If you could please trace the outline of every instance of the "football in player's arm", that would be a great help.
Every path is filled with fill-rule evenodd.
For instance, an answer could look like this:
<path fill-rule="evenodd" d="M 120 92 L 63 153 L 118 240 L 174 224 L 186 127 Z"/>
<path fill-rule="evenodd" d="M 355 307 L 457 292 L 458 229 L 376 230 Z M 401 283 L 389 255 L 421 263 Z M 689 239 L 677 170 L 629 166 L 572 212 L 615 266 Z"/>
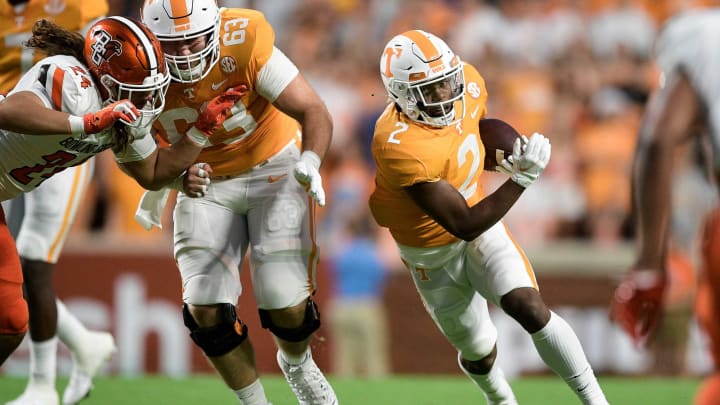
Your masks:
<path fill-rule="evenodd" d="M 477 122 L 486 115 L 487 94 L 483 79 L 475 68 L 461 61 L 439 37 L 420 30 L 411 30 L 396 36 L 386 45 L 380 61 L 381 76 L 391 102 L 377 121 L 372 147 L 376 165 L 376 187 L 370 199 L 370 207 L 378 224 L 388 228 L 397 243 L 400 254 L 431 317 L 457 351 L 460 369 L 483 391 L 488 403 L 517 403 L 511 388 L 495 361 L 497 332 L 489 316 L 487 301 L 499 306 L 530 334 L 540 356 L 548 366 L 562 378 L 584 404 L 608 404 L 578 339 L 569 325 L 542 302 L 531 265 L 501 220 L 527 187 L 537 180 L 549 162 L 551 151 L 549 140 L 540 134 L 515 139 L 512 154 L 492 169 L 506 173 L 511 177 L 490 195 L 485 195 L 478 181 L 486 158 Z"/>

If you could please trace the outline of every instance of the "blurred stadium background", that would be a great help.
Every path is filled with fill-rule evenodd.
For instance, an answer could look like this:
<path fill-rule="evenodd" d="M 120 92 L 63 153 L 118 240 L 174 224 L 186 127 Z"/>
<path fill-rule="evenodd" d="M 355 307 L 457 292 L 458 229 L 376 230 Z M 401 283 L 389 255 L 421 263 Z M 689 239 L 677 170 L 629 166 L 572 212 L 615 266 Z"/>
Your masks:
<path fill-rule="evenodd" d="M 678 153 L 673 227 L 672 282 L 668 314 L 656 343 L 647 351 L 640 351 L 608 320 L 607 307 L 614 285 L 633 260 L 633 234 L 629 195 L 629 172 L 640 119 L 649 92 L 657 85 L 659 75 L 651 60 L 652 43 L 664 21 L 683 10 L 719 5 L 711 0 L 240 0 L 219 2 L 225 6 L 250 7 L 263 11 L 277 32 L 276 44 L 291 57 L 325 100 L 336 123 L 331 152 L 323 166 L 328 205 L 321 213 L 321 264 L 318 298 L 325 323 L 312 347 L 319 366 L 339 379 L 331 319 L 339 297 L 336 289 L 334 252 L 352 236 L 357 221 L 369 221 L 365 208 L 372 185 L 373 163 L 369 151 L 374 121 L 387 102 L 378 73 L 379 52 L 390 37 L 412 27 L 426 30 L 443 37 L 461 58 L 475 65 L 486 80 L 489 94 L 489 116 L 507 120 L 522 133 L 543 132 L 553 143 L 553 159 L 538 184 L 529 189 L 504 220 L 534 265 L 545 300 L 575 328 L 598 375 L 633 377 L 648 375 L 698 377 L 710 370 L 710 359 L 692 315 L 697 259 L 696 225 L 716 198 L 704 169 L 695 163 L 706 151 L 705 145 L 693 144 Z M 67 305 L 89 327 L 112 331 L 120 350 L 103 373 L 126 377 L 154 374 L 180 378 L 213 371 L 189 339 L 180 315 L 180 282 L 172 256 L 172 216 L 168 206 L 162 231 L 147 232 L 132 220 L 142 190 L 118 170 L 109 154 L 100 157 L 95 181 L 56 270 L 57 292 Z M 437 331 L 422 306 L 387 234 L 373 229 L 386 275 L 381 298 L 387 320 L 388 370 L 390 374 L 459 374 L 454 351 Z M 504 314 L 493 311 L 499 330 L 499 360 L 507 375 L 514 377 L 547 374 L 528 336 Z M 262 374 L 278 374 L 271 336 L 259 327 L 248 272 L 243 272 L 245 291 L 238 307 L 241 317 L 248 324 Z M 7 376 L 26 376 L 29 358 L 25 342 L 0 371 Z M 111 12 L 137 17 L 141 1 L 110 0 Z M 491 191 L 503 177 L 487 173 L 484 186 Z M 63 352 L 59 360 L 61 376 L 69 371 L 69 353 Z"/>

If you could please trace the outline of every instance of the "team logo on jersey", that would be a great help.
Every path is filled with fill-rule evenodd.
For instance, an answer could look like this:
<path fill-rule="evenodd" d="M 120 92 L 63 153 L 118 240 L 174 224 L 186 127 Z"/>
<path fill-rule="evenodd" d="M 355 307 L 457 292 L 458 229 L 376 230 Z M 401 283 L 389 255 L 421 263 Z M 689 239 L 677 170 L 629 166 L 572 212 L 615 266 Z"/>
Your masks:
<path fill-rule="evenodd" d="M 467 92 L 474 98 L 479 98 L 481 94 L 481 90 L 479 86 L 476 82 L 469 82 L 467 86 Z"/>
<path fill-rule="evenodd" d="M 227 74 L 229 74 L 235 71 L 237 67 L 237 63 L 236 63 L 235 59 L 229 56 L 224 56 L 220 61 L 220 65 L 223 72 Z"/>
<path fill-rule="evenodd" d="M 122 54 L 122 45 L 119 41 L 112 39 L 112 36 L 106 30 L 98 30 L 93 33 L 93 37 L 95 41 L 91 47 L 92 50 L 91 59 L 96 65 L 100 65 L 103 61 L 107 61 L 111 58 L 116 55 L 118 56 Z"/>

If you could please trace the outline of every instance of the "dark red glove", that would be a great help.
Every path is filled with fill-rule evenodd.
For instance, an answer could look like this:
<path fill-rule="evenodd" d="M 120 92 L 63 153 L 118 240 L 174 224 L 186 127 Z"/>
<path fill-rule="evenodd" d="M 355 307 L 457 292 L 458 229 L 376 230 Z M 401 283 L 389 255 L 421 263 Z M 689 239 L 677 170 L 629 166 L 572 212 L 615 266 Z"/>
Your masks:
<path fill-rule="evenodd" d="M 92 113 L 88 113 L 83 116 L 83 130 L 86 135 L 98 133 L 112 127 L 119 119 L 126 123 L 131 123 L 137 119 L 140 114 L 134 104 L 128 100 L 120 100 L 107 106 L 96 112 Z"/>
<path fill-rule="evenodd" d="M 616 289 L 610 305 L 610 316 L 631 338 L 638 347 L 645 347 L 652 337 L 660 322 L 663 312 L 663 304 L 666 287 L 666 277 L 663 271 L 646 270 L 642 271 L 633 270 L 625 278 Z"/>
<path fill-rule="evenodd" d="M 240 85 L 227 90 L 222 94 L 210 100 L 198 118 L 194 125 L 188 132 L 188 136 L 195 142 L 202 145 L 206 145 L 209 141 L 208 138 L 217 131 L 222 124 L 232 113 L 231 109 L 247 92 L 247 85 Z"/>

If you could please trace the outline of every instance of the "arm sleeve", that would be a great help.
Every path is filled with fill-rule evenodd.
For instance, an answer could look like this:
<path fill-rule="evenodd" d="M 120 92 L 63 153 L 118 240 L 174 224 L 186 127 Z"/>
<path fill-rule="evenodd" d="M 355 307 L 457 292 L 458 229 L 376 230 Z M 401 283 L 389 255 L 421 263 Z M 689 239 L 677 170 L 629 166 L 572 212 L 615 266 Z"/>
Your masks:
<path fill-rule="evenodd" d="M 273 47 L 272 53 L 269 59 L 259 71 L 256 84 L 256 89 L 260 95 L 272 102 L 274 102 L 281 93 L 298 74 L 299 70 L 291 60 L 281 51 L 277 47 Z"/>

